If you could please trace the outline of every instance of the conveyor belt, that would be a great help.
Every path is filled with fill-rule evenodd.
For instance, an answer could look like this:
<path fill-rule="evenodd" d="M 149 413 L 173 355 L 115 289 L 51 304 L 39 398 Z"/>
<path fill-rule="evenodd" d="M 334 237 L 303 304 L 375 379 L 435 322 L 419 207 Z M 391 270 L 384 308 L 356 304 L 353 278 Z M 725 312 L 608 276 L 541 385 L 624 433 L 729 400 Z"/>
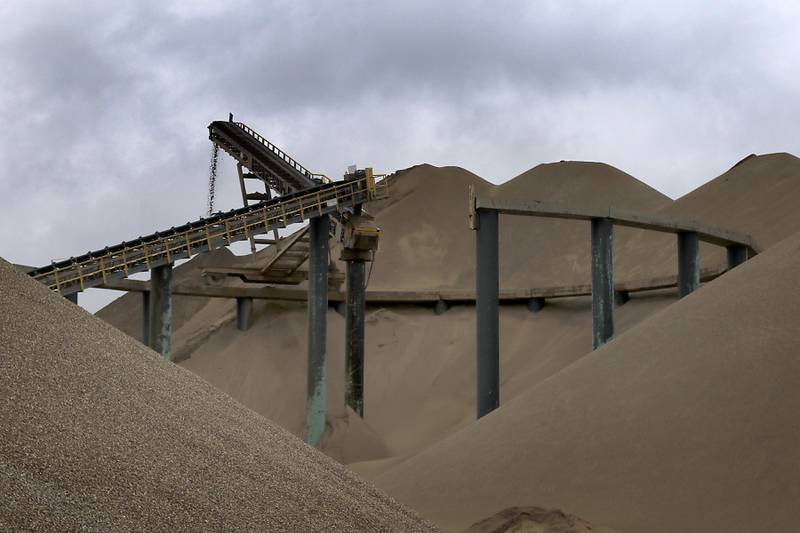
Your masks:
<path fill-rule="evenodd" d="M 348 206 L 388 197 L 388 180 L 378 182 L 365 178 L 358 180 L 322 184 L 314 188 L 206 218 L 110 247 L 33 270 L 28 274 L 53 289 L 67 295 L 158 266 L 172 263 L 178 259 L 186 258 L 205 250 L 210 250 L 248 239 L 251 235 L 262 234 L 327 213 L 337 213 Z"/>
<path fill-rule="evenodd" d="M 323 175 L 312 173 L 284 152 L 244 123 L 229 121 L 214 121 L 209 126 L 209 138 L 254 175 L 265 182 L 280 195 L 284 195 L 316 187 L 330 180 Z"/>

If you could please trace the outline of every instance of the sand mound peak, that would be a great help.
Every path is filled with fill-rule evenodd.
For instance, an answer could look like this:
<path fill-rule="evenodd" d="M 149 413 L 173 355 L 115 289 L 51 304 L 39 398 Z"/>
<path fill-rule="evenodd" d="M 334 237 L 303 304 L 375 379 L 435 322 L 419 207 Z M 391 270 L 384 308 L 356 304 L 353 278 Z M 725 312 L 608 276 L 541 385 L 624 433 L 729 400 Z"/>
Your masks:
<path fill-rule="evenodd" d="M 497 193 L 500 197 L 518 197 L 535 199 L 575 206 L 623 206 L 644 210 L 660 209 L 672 202 L 668 197 L 634 177 L 606 163 L 577 161 L 560 161 L 562 162 L 540 164 L 501 185 Z"/>
<path fill-rule="evenodd" d="M 412 513 L 321 454 L 184 369 L 159 359 L 153 352 L 24 275 L 0 259 L 0 470 L 0 530 L 168 530 L 172 531 L 225 530 L 426 530 L 430 528 Z"/>
<path fill-rule="evenodd" d="M 577 517 L 565 513 L 559 510 L 548 509 L 532 506 L 526 507 L 511 507 L 473 525 L 464 531 L 464 533 L 614 533 L 609 528 L 597 528 Z"/>

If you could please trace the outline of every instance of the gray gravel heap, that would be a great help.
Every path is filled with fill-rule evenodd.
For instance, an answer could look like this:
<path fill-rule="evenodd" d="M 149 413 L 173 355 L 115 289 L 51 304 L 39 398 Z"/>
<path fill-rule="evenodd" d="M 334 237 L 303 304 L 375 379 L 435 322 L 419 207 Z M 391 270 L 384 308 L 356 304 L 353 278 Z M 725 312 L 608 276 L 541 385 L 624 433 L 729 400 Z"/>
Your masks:
<path fill-rule="evenodd" d="M 0 530 L 53 530 L 244 531 L 428 531 L 434 528 L 389 497 L 279 427 L 242 406 L 187 370 L 160 360 L 155 353 L 22 274 L 0 258 Z"/>

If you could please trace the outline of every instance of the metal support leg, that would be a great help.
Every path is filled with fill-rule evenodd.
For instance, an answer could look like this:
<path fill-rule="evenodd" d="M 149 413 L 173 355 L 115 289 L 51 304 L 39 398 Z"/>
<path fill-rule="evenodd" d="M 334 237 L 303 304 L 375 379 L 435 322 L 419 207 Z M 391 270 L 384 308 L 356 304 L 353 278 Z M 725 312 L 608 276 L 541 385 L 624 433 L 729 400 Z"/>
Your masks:
<path fill-rule="evenodd" d="M 615 306 L 618 307 L 623 305 L 630 300 L 630 296 L 629 292 L 624 290 L 615 291 Z"/>
<path fill-rule="evenodd" d="M 237 307 L 236 308 L 237 328 L 242 331 L 245 331 L 249 329 L 252 323 L 253 298 L 245 297 L 237 297 L 236 300 Z"/>
<path fill-rule="evenodd" d="M 363 397 L 364 385 L 364 335 L 365 291 L 365 261 L 353 260 L 346 263 L 346 322 L 346 345 L 345 349 L 346 363 L 346 404 L 363 418 L 364 414 L 364 401 Z"/>
<path fill-rule="evenodd" d="M 479 418 L 487 414 L 499 406 L 499 258 L 498 233 L 498 212 L 489 210 L 477 210 L 476 215 L 476 303 L 477 325 L 477 417 Z"/>
<path fill-rule="evenodd" d="M 75 292 L 64 296 L 66 299 L 75 304 L 78 304 L 78 292 Z"/>
<path fill-rule="evenodd" d="M 614 331 L 613 319 L 614 297 L 613 274 L 613 224 L 611 219 L 591 219 L 591 228 L 592 294 L 593 342 L 593 349 L 599 348 L 612 338 Z"/>
<path fill-rule="evenodd" d="M 150 317 L 149 338 L 149 345 L 152 349 L 160 354 L 163 359 L 171 360 L 172 301 L 172 264 L 151 268 L 149 313 Z"/>
<path fill-rule="evenodd" d="M 310 219 L 309 242 L 310 247 L 308 285 L 308 362 L 305 442 L 313 446 L 318 444 L 325 430 L 325 408 L 326 398 L 325 365 L 327 296 L 328 296 L 329 219 L 328 215 L 324 215 Z"/>
<path fill-rule="evenodd" d="M 142 337 L 142 343 L 147 346 L 150 346 L 150 293 L 151 292 L 147 291 L 142 292 L 143 311 L 142 320 L 143 324 Z"/>
<path fill-rule="evenodd" d="M 727 247 L 728 270 L 734 268 L 747 260 L 748 256 L 747 247 L 740 245 L 732 245 Z"/>
<path fill-rule="evenodd" d="M 693 232 L 679 232 L 677 237 L 678 247 L 678 293 L 681 298 L 691 293 L 699 287 L 700 279 L 699 248 L 699 241 L 697 233 Z"/>

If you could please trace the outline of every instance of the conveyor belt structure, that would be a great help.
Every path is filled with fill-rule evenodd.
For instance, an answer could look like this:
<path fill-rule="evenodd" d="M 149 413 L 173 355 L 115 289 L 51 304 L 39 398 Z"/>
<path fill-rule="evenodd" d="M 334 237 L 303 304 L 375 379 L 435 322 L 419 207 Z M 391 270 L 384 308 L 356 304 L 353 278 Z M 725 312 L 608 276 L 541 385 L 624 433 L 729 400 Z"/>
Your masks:
<path fill-rule="evenodd" d="M 336 214 L 354 205 L 388 197 L 388 180 L 363 179 L 327 183 L 305 190 L 224 213 L 220 213 L 130 241 L 38 268 L 29 272 L 30 276 L 66 296 L 104 283 L 111 280 L 125 278 L 132 274 L 147 271 L 154 267 L 172 263 L 179 259 L 188 258 L 202 251 L 216 249 L 279 228 L 325 214 Z"/>

